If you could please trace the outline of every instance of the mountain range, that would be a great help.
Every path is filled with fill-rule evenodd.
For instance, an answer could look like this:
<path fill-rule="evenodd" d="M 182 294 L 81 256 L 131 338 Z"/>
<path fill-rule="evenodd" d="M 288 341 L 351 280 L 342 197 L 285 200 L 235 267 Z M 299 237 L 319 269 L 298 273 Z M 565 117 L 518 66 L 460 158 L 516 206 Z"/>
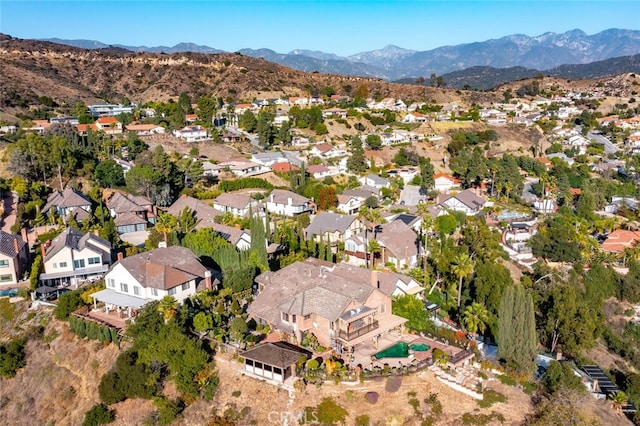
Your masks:
<path fill-rule="evenodd" d="M 591 35 L 577 29 L 561 33 L 550 32 L 534 37 L 518 34 L 479 42 L 449 46 L 423 51 L 414 51 L 391 45 L 377 50 L 359 53 L 346 57 L 324 52 L 300 49 L 285 53 L 279 53 L 270 49 L 243 49 L 238 51 L 244 55 L 260 58 L 302 71 L 362 76 L 394 80 L 429 76 L 434 73 L 440 75 L 477 66 L 499 68 L 522 67 L 535 70 L 548 70 L 562 65 L 585 64 L 616 57 L 630 56 L 640 53 L 640 30 L 610 29 Z M 191 52 L 198 53 L 222 53 L 222 50 L 192 43 L 181 43 L 172 47 L 164 46 L 153 47 L 116 45 L 112 46 L 93 40 L 63 40 L 54 38 L 47 41 L 89 49 L 117 47 L 136 52 L 169 53 Z"/>

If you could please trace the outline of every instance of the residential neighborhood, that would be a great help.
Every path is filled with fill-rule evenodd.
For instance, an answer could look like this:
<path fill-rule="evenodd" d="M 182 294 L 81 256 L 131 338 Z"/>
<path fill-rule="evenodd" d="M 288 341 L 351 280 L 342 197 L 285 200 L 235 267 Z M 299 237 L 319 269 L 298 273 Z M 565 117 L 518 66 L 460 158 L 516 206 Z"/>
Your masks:
<path fill-rule="evenodd" d="M 380 92 L 371 80 L 355 80 L 328 87 L 288 88 L 279 94 L 215 95 L 184 91 L 174 96 L 149 100 L 107 97 L 98 103 L 70 102 L 40 108 L 32 118 L 0 123 L 6 172 L 0 180 L 3 201 L 0 255 L 0 293 L 40 322 L 27 354 L 62 335 L 68 345 L 99 341 L 91 354 L 111 348 L 109 367 L 95 366 L 96 410 L 122 410 L 116 405 L 137 397 L 162 410 L 184 413 L 192 402 L 227 398 L 216 415 L 230 424 L 264 424 L 236 403 L 281 390 L 292 399 L 315 392 L 344 404 L 356 395 L 363 401 L 384 396 L 389 405 L 407 395 L 405 424 L 513 424 L 487 409 L 508 400 L 542 416 L 529 395 L 549 401 L 560 391 L 574 402 L 587 395 L 613 416 L 632 419 L 640 399 L 636 370 L 640 368 L 640 174 L 640 110 L 636 99 L 608 96 L 598 83 L 577 92 L 549 77 L 537 77 L 487 92 L 441 88 L 434 73 L 430 91 L 442 90 L 451 97 Z M 446 422 L 436 407 L 445 396 L 485 410 L 465 419 L 450 411 Z M 237 65 L 215 64 L 220 73 Z M 407 392 L 391 396 L 396 385 Z M 326 396 L 330 386 L 340 396 Z"/>

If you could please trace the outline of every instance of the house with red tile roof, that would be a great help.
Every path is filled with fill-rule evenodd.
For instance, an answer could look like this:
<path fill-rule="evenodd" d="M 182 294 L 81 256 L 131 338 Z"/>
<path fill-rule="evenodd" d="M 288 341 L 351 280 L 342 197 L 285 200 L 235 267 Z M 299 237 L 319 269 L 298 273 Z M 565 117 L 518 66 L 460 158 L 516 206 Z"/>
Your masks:
<path fill-rule="evenodd" d="M 287 162 L 277 162 L 272 165 L 271 168 L 273 172 L 282 173 L 287 173 L 293 171 L 299 170 L 299 167 L 298 167 Z"/>
<path fill-rule="evenodd" d="M 623 230 L 619 229 L 609 234 L 606 239 L 601 245 L 602 250 L 612 253 L 622 253 L 627 248 L 632 249 L 640 240 L 640 232 L 638 231 Z"/>
<path fill-rule="evenodd" d="M 118 121 L 115 117 L 101 117 L 96 120 L 95 124 L 98 130 L 102 130 L 106 134 L 123 134 L 123 128 L 122 123 Z"/>

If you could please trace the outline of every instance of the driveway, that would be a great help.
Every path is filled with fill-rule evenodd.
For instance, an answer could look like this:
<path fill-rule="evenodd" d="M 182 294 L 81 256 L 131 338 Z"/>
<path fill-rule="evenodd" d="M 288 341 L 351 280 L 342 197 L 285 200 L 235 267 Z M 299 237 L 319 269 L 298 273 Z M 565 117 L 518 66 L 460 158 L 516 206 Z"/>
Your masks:
<path fill-rule="evenodd" d="M 605 154 L 615 154 L 620 149 L 616 146 L 607 138 L 598 133 L 588 132 L 587 137 L 590 139 L 594 140 L 598 143 L 604 145 L 605 150 Z"/>
<path fill-rule="evenodd" d="M 12 192 L 10 196 L 3 199 L 4 208 L 4 212 L 2 220 L 2 225 L 1 230 L 11 234 L 11 227 L 15 224 L 16 220 L 16 211 L 19 198 L 16 192 Z"/>
<path fill-rule="evenodd" d="M 404 189 L 401 191 L 400 198 L 398 202 L 399 204 L 403 204 L 407 206 L 414 206 L 418 205 L 420 201 L 424 201 L 426 197 L 421 192 L 419 186 L 409 185 L 405 185 Z"/>

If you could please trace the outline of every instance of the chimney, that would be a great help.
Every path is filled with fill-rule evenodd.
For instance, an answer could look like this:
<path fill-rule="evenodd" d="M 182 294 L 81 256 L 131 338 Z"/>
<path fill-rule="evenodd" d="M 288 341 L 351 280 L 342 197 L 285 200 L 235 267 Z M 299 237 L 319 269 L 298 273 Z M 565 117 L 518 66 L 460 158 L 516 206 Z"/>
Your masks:
<path fill-rule="evenodd" d="M 292 205 L 292 199 L 293 198 L 289 197 L 288 198 L 287 202 L 288 200 L 288 205 Z"/>
<path fill-rule="evenodd" d="M 557 361 L 561 361 L 563 358 L 563 354 L 561 350 L 557 350 L 556 353 L 555 357 Z"/>
<path fill-rule="evenodd" d="M 14 248 L 17 255 L 18 254 L 20 253 L 18 239 L 16 236 L 13 240 L 14 244 Z"/>
<path fill-rule="evenodd" d="M 41 254 L 43 258 L 43 261 L 46 254 L 45 251 L 45 244 L 43 244 L 45 243 L 41 244 L 40 249 L 41 247 Z"/>
<path fill-rule="evenodd" d="M 28 243 L 28 233 L 26 228 L 24 227 L 22 228 L 21 229 L 21 234 L 22 240 L 26 243 Z"/>
<path fill-rule="evenodd" d="M 371 285 L 374 287 L 379 289 L 380 287 L 380 283 L 378 279 L 378 271 L 376 270 L 372 270 L 371 273 Z"/>
<path fill-rule="evenodd" d="M 94 229 L 93 234 L 98 237 L 99 237 L 99 231 L 98 229 Z"/>
<path fill-rule="evenodd" d="M 124 256 L 123 252 L 118 252 L 117 255 L 117 260 L 119 261 L 123 260 Z"/>
<path fill-rule="evenodd" d="M 213 289 L 212 288 L 212 274 L 210 270 L 206 270 L 204 279 L 205 281 L 205 287 L 209 290 Z"/>

